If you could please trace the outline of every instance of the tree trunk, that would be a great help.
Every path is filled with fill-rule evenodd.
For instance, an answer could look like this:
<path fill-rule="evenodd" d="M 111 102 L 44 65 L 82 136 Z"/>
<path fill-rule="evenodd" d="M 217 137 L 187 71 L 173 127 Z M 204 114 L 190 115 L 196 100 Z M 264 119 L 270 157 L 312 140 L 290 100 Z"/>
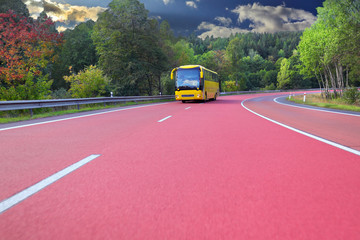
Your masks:
<path fill-rule="evenodd" d="M 147 76 L 148 84 L 149 88 L 148 86 L 148 95 L 151 96 L 152 96 L 152 84 L 151 77 L 152 76 L 146 75 Z"/>
<path fill-rule="evenodd" d="M 328 65 L 325 65 L 327 70 L 327 72 L 329 76 L 331 83 L 334 94 L 334 97 L 337 98 L 337 88 L 336 81 L 330 68 Z"/>
<path fill-rule="evenodd" d="M 340 89 L 339 92 L 340 96 L 342 96 L 342 93 L 344 89 L 343 71 L 343 68 L 341 64 L 339 63 L 341 62 L 335 62 L 336 77 L 337 79 L 338 88 Z"/>
<path fill-rule="evenodd" d="M 346 87 L 349 88 L 349 68 L 350 67 L 346 66 Z"/>
<path fill-rule="evenodd" d="M 162 91 L 161 82 L 161 74 L 158 75 L 159 85 L 159 95 L 162 95 Z"/>
<path fill-rule="evenodd" d="M 326 68 L 324 64 L 324 70 L 325 86 L 325 90 L 326 88 L 325 93 L 327 99 L 330 98 L 329 91 L 329 83 L 328 76 L 326 72 Z"/>
<path fill-rule="evenodd" d="M 316 69 L 314 69 L 314 72 L 320 88 L 321 96 L 323 98 L 324 98 L 322 89 L 322 85 L 324 88 L 324 86 L 323 82 L 322 77 L 320 72 L 320 77 L 319 79 L 317 72 L 316 74 Z"/>

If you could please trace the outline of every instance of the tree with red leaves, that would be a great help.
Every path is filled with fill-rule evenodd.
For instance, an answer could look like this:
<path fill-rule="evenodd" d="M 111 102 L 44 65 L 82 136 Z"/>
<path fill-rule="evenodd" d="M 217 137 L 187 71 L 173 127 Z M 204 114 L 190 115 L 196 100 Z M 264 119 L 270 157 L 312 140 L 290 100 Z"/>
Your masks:
<path fill-rule="evenodd" d="M 46 98 L 49 94 L 52 81 L 48 79 L 48 76 L 43 74 L 49 63 L 54 62 L 55 58 L 54 51 L 57 46 L 62 43 L 62 34 L 52 31 L 54 23 L 49 17 L 36 22 L 31 18 L 17 15 L 11 10 L 6 13 L 0 13 L 0 100 L 37 99 Z"/>

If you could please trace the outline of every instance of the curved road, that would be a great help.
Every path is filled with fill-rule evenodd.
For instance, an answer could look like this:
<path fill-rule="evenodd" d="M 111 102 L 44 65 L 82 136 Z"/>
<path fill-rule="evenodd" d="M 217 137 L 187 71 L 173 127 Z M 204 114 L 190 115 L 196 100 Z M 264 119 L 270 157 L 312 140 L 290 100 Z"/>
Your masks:
<path fill-rule="evenodd" d="M 38 120 L 28 123 L 6 125 L 0 126 L 0 239 L 7 239 L 341 239 L 360 239 L 360 180 L 360 156 L 293 131 L 258 116 L 243 107 L 299 128 L 313 123 L 318 125 L 303 130 L 325 138 L 325 128 L 319 129 L 320 119 L 333 121 L 330 127 L 348 125 L 354 132 L 359 130 L 359 120 L 344 120 L 341 116 L 296 109 L 274 103 L 272 99 L 274 95 L 261 94 L 220 97 L 218 101 L 203 104 L 175 102 L 110 111 L 66 119 Z M 357 149 L 358 143 L 351 133 L 348 138 L 343 133 L 331 134 L 331 140 Z M 307 121 L 303 115 L 319 117 L 316 121 Z"/>
<path fill-rule="evenodd" d="M 335 110 L 316 108 L 284 103 L 284 97 L 280 97 L 276 95 L 274 96 L 266 96 L 251 98 L 244 101 L 244 105 L 251 110 L 261 115 L 269 118 L 273 120 L 325 139 L 332 141 L 356 150 L 360 150 L 360 114 L 356 113 L 348 113 Z"/>

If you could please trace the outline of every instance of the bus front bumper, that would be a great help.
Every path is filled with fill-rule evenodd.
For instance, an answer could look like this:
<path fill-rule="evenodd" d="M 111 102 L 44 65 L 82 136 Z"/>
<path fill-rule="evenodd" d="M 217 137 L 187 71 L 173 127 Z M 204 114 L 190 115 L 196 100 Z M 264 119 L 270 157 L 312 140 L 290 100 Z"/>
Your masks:
<path fill-rule="evenodd" d="M 203 92 L 200 90 L 183 90 L 181 91 L 175 91 L 175 99 L 180 101 L 187 100 L 202 100 L 203 98 Z"/>

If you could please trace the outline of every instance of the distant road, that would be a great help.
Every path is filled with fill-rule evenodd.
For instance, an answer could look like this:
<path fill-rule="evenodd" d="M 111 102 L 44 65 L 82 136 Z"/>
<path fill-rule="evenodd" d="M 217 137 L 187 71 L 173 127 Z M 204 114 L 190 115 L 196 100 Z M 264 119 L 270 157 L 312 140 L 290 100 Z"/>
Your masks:
<path fill-rule="evenodd" d="M 360 117 L 309 110 L 286 106 L 273 101 L 282 94 L 258 94 L 256 95 L 222 96 L 216 102 L 198 103 L 185 103 L 175 102 L 115 110 L 65 119 L 39 120 L 28 122 L 25 127 L 19 124 L 0 125 L 0 239 L 317 239 L 360 239 L 360 183 L 359 178 L 360 166 L 359 145 Z M 305 135 L 301 131 L 337 144 L 330 144 Z"/>

